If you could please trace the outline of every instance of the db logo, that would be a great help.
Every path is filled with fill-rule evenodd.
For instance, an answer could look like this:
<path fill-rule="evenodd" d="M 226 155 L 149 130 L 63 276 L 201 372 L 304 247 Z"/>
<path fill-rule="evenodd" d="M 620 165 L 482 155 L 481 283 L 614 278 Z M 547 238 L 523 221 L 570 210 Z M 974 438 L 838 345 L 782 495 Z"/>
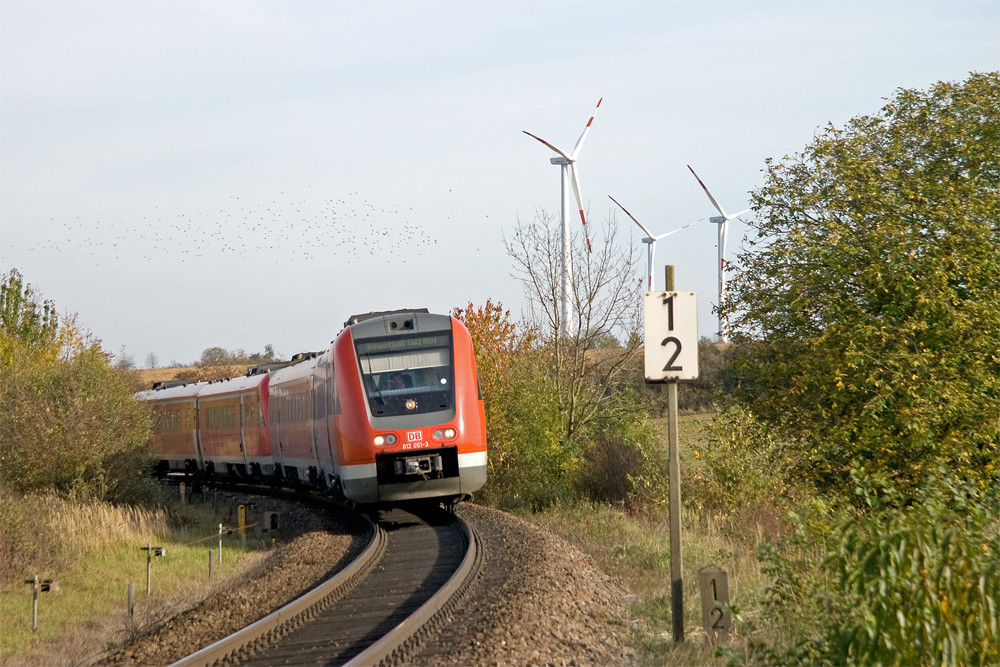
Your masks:
<path fill-rule="evenodd" d="M 418 442 L 423 440 L 422 435 L 422 431 L 409 431 L 406 433 L 407 441 L 410 442 Z"/>

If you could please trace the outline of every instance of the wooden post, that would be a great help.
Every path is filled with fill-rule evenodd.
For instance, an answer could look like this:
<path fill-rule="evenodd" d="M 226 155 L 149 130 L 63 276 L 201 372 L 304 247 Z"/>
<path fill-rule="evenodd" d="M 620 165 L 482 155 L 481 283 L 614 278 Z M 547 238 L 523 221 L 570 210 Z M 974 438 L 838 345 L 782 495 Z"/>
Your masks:
<path fill-rule="evenodd" d="M 131 581 L 128 585 L 127 594 L 127 601 L 128 615 L 130 618 L 134 617 L 135 596 L 134 593 L 134 585 Z"/>
<path fill-rule="evenodd" d="M 671 559 L 671 602 L 673 639 L 675 643 L 684 642 L 682 552 L 681 551 L 681 512 L 679 450 L 678 397 L 678 380 L 671 380 L 667 382 L 668 402 L 668 462 L 670 551 Z M 665 291 L 674 292 L 674 267 L 668 264 L 665 268 Z"/>
<path fill-rule="evenodd" d="M 152 555 L 153 551 L 151 543 L 148 543 L 146 550 L 147 554 L 146 575 L 146 593 L 148 597 L 151 593 L 151 563 Z"/>
<path fill-rule="evenodd" d="M 208 551 L 209 557 L 209 580 L 213 579 L 213 575 L 214 557 L 213 551 L 211 549 Z"/>

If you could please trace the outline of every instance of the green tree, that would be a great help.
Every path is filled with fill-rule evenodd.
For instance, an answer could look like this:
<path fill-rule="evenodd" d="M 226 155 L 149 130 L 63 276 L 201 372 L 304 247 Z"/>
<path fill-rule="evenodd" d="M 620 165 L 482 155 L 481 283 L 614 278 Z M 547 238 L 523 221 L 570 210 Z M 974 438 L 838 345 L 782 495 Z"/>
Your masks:
<path fill-rule="evenodd" d="M 197 365 L 204 366 L 215 366 L 228 365 L 233 363 L 233 354 L 221 347 L 216 346 L 205 349 L 201 355 Z"/>
<path fill-rule="evenodd" d="M 531 330 L 520 327 L 510 319 L 510 312 L 488 298 L 484 305 L 453 309 L 453 315 L 469 329 L 473 341 L 481 391 L 485 402 L 489 456 L 489 482 L 481 497 L 490 504 L 510 508 L 522 507 L 537 508 L 571 495 L 573 473 L 579 462 L 572 452 L 560 446 L 561 429 L 558 405 L 552 383 L 543 371 L 542 362 L 543 356 L 536 344 L 537 335 Z"/>
<path fill-rule="evenodd" d="M 135 400 L 126 376 L 111 366 L 111 357 L 101 349 L 100 342 L 81 330 L 73 317 L 66 316 L 58 324 L 53 302 L 41 300 L 15 270 L 3 278 L 3 318 L 0 324 L 0 467 L 4 492 L 26 493 L 43 490 L 115 501 L 139 498 L 148 491 L 148 447 L 152 430 L 148 407 Z"/>
<path fill-rule="evenodd" d="M 843 128 L 828 126 L 802 152 L 768 164 L 764 185 L 753 194 L 756 238 L 750 239 L 733 274 L 726 311 L 737 345 L 738 397 L 792 442 L 791 455 L 799 470 L 826 488 L 848 489 L 851 461 L 891 475 L 891 482 L 912 488 L 941 464 L 987 483 L 1000 475 L 1000 73 L 972 73 L 963 83 L 939 82 L 926 91 L 900 89 L 877 114 L 855 117 Z"/>
<path fill-rule="evenodd" d="M 30 346 L 44 346 L 54 341 L 58 328 L 58 317 L 53 300 L 39 300 L 32 286 L 24 284 L 20 271 L 13 269 L 4 276 L 0 289 L 0 329 L 4 334 L 4 343 L 11 346 L 17 341 Z M 12 348 L 4 347 L 1 351 L 6 358 L 12 352 Z"/>

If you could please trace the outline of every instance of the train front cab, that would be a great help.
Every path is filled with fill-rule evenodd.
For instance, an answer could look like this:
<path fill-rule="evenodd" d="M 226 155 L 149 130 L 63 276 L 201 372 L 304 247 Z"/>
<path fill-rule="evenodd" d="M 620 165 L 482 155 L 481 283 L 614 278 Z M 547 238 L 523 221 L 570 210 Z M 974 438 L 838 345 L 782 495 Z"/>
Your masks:
<path fill-rule="evenodd" d="M 415 313 L 404 313 L 365 320 L 348 328 L 335 342 L 339 414 L 334 420 L 340 463 L 338 472 L 346 496 L 358 503 L 392 504 L 428 498 L 452 501 L 472 496 L 486 481 L 486 454 L 485 421 L 469 334 L 462 324 L 450 316 Z"/>

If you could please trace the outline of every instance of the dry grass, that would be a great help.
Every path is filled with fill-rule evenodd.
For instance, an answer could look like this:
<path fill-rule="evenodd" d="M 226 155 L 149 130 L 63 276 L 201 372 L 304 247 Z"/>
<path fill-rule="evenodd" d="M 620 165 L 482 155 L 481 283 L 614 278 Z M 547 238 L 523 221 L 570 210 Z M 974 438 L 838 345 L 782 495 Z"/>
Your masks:
<path fill-rule="evenodd" d="M 58 534 L 61 540 L 73 545 L 74 549 L 87 553 L 104 549 L 108 543 L 139 542 L 145 539 L 157 539 L 168 534 L 171 529 L 171 522 L 166 511 L 162 509 L 153 510 L 136 507 L 119 507 L 103 502 L 91 502 L 83 504 L 68 502 L 49 495 L 41 504 L 42 513 L 39 519 L 45 526 L 47 532 Z"/>
<path fill-rule="evenodd" d="M 214 566 L 214 580 L 208 580 L 208 549 L 215 546 L 215 540 L 200 540 L 213 534 L 219 521 L 210 504 L 180 508 L 184 515 L 169 515 L 166 511 L 114 506 L 98 502 L 70 502 L 51 495 L 20 498 L 3 497 L 2 520 L 6 582 L 0 590 L 0 616 L 1 622 L 0 665 L 85 665 L 149 627 L 190 607 L 221 586 L 228 585 L 266 557 L 266 550 L 241 552 L 233 538 L 224 541 L 224 561 Z M 21 582 L 35 574 L 58 581 L 60 591 L 39 594 L 38 631 L 31 630 L 31 587 Z M 150 543 L 167 548 L 167 557 L 153 559 L 151 595 L 146 595 L 146 552 L 141 548 Z M 134 617 L 127 616 L 127 590 L 130 583 L 134 585 L 136 604 Z"/>
<path fill-rule="evenodd" d="M 684 595 L 685 643 L 676 645 L 672 641 L 671 568 L 668 510 L 664 508 L 638 513 L 607 505 L 575 505 L 558 507 L 526 517 L 562 536 L 592 556 L 601 569 L 614 577 L 627 591 L 635 643 L 642 648 L 650 665 L 725 665 L 725 659 L 714 657 L 714 647 L 708 646 L 702 624 L 701 605 L 697 574 L 700 568 L 712 563 L 727 570 L 731 605 L 748 618 L 754 619 L 768 582 L 756 557 L 758 544 L 773 536 L 772 517 L 740 516 L 741 525 L 734 529 L 733 519 L 698 514 L 686 508 L 682 515 L 682 571 Z M 701 428 L 712 419 L 712 415 L 695 414 L 680 417 L 681 478 L 699 464 L 686 450 L 693 444 L 705 446 L 708 436 Z M 746 639 L 736 634 L 726 644 L 737 651 L 745 648 Z M 664 448 L 666 444 L 666 419 L 659 423 Z"/>

